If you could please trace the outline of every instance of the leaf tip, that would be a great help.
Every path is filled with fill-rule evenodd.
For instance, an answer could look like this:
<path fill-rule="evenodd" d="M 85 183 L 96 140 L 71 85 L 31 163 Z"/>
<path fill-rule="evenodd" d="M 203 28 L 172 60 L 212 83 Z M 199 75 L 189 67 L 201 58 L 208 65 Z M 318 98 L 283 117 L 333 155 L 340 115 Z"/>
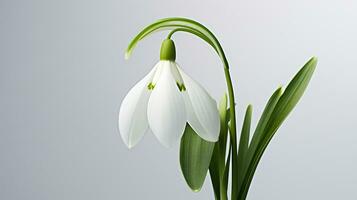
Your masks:
<path fill-rule="evenodd" d="M 317 56 L 313 56 L 310 60 L 317 63 L 318 59 L 318 57 Z"/>
<path fill-rule="evenodd" d="M 227 99 L 227 95 L 225 92 L 221 99 L 218 106 L 221 117 L 225 117 L 226 116 L 227 102 L 228 102 Z"/>
<path fill-rule="evenodd" d="M 248 104 L 247 109 L 247 111 L 248 109 L 250 113 L 251 112 L 253 108 L 252 104 Z"/>
<path fill-rule="evenodd" d="M 282 94 L 284 90 L 284 86 L 283 85 L 279 85 L 276 91 L 277 92 L 280 94 Z"/>
<path fill-rule="evenodd" d="M 311 68 L 315 69 L 316 66 L 318 61 L 318 57 L 314 56 L 308 61 L 308 63 Z"/>
<path fill-rule="evenodd" d="M 220 102 L 223 104 L 227 104 L 227 98 L 228 100 L 227 93 L 224 93 L 224 94 L 221 98 Z"/>

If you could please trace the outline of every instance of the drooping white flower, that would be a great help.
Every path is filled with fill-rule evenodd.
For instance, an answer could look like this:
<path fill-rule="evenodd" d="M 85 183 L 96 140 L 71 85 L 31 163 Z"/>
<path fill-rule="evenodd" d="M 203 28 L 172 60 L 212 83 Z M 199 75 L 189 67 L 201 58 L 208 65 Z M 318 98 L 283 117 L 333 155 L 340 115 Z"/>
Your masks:
<path fill-rule="evenodd" d="M 180 139 L 184 132 L 187 122 L 199 136 L 205 140 L 214 142 L 218 140 L 220 125 L 219 114 L 215 100 L 208 94 L 206 90 L 186 74 L 182 70 L 175 61 L 175 47 L 172 40 L 168 39 L 163 42 L 161 50 L 160 60 L 148 74 L 131 89 L 122 102 L 119 113 L 119 130 L 126 145 L 130 148 L 136 145 L 140 140 L 146 131 L 150 129 L 162 144 L 167 147 L 171 146 Z"/>

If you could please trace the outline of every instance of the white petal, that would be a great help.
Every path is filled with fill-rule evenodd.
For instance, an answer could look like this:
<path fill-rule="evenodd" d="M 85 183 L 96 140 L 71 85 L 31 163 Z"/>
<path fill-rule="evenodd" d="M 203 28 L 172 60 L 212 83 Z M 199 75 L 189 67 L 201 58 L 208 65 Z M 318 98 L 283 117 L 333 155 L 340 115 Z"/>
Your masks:
<path fill-rule="evenodd" d="M 155 72 L 159 65 L 157 64 L 150 73 L 137 83 L 129 92 L 124 99 L 121 105 L 119 113 L 119 130 L 122 138 L 125 144 L 130 148 L 136 145 L 140 140 L 148 128 L 147 111 L 147 105 L 151 92 L 148 88 L 148 84 L 152 79 Z"/>
<path fill-rule="evenodd" d="M 177 62 L 172 61 L 168 61 L 170 62 L 171 73 L 173 77 L 176 82 L 176 83 L 183 84 L 183 80 L 181 76 L 179 71 L 178 66 L 176 63 Z"/>
<path fill-rule="evenodd" d="M 220 128 L 220 119 L 216 101 L 208 94 L 206 90 L 195 81 L 183 72 L 182 69 L 178 68 L 180 72 L 184 82 L 186 89 L 186 95 L 184 95 L 187 113 L 188 122 L 196 133 L 202 138 L 208 141 L 214 142 L 218 140 Z"/>
<path fill-rule="evenodd" d="M 163 67 L 160 78 L 156 84 L 154 89 L 150 97 L 148 105 L 148 117 L 149 125 L 154 134 L 163 145 L 167 147 L 171 146 L 180 139 L 184 131 L 186 123 L 186 116 L 185 105 L 182 94 L 179 90 L 173 77 L 171 71 L 170 62 L 159 61 L 163 63 Z"/>

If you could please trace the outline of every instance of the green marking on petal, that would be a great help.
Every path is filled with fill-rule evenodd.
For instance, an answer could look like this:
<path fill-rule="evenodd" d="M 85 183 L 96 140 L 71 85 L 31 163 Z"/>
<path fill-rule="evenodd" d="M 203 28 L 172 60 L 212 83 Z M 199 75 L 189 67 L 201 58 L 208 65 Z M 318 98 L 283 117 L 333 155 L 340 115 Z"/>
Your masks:
<path fill-rule="evenodd" d="M 149 90 L 153 90 L 155 86 L 152 82 L 150 82 L 147 87 Z"/>
<path fill-rule="evenodd" d="M 186 88 L 184 84 L 181 85 L 182 91 L 186 91 Z"/>
<path fill-rule="evenodd" d="M 177 86 L 181 92 L 186 91 L 186 88 L 184 84 L 183 83 L 181 84 L 177 82 L 176 81 Z"/>
<path fill-rule="evenodd" d="M 186 88 L 184 84 L 182 83 L 183 84 L 177 83 L 176 82 L 177 86 L 181 92 L 186 91 Z M 147 87 L 149 90 L 153 90 L 155 87 L 155 83 L 154 85 L 151 81 L 147 86 Z"/>

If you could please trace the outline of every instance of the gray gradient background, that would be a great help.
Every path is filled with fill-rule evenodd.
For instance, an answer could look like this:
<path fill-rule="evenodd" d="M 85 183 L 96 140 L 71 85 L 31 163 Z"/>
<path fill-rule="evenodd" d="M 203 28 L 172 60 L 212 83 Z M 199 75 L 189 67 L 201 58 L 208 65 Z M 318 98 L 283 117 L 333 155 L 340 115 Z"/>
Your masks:
<path fill-rule="evenodd" d="M 171 16 L 184 16 L 196 19 L 209 27 L 221 41 L 230 62 L 238 104 L 238 124 L 240 124 L 245 106 L 251 102 L 254 106 L 254 123 L 260 114 L 266 101 L 275 88 L 281 84 L 286 84 L 302 65 L 313 55 L 319 56 L 318 68 L 304 97 L 270 144 L 257 170 L 248 199 L 253 200 L 272 199 L 276 200 L 325 199 L 357 199 L 356 113 L 357 22 L 357 3 L 351 0 L 321 1 L 304 0 L 296 1 L 277 0 L 265 1 L 178 1 L 128 1 L 112 0 L 108 1 L 78 0 L 0 0 L 0 199 L 7 200 L 63 200 L 171 199 L 214 199 L 208 178 L 200 193 L 192 193 L 185 184 L 178 165 L 178 144 L 169 150 L 160 145 L 153 135 L 148 134 L 134 149 L 128 150 L 120 138 L 117 126 L 117 113 L 121 102 L 128 90 L 157 62 L 161 40 L 166 34 L 157 34 L 140 43 L 129 62 L 124 60 L 124 50 L 131 39 L 141 28 L 159 18 Z M 215 98 L 219 99 L 225 89 L 224 77 L 220 61 L 211 49 L 199 39 L 180 33 L 174 36 L 177 45 L 178 61 L 189 74 L 204 85 Z"/>

